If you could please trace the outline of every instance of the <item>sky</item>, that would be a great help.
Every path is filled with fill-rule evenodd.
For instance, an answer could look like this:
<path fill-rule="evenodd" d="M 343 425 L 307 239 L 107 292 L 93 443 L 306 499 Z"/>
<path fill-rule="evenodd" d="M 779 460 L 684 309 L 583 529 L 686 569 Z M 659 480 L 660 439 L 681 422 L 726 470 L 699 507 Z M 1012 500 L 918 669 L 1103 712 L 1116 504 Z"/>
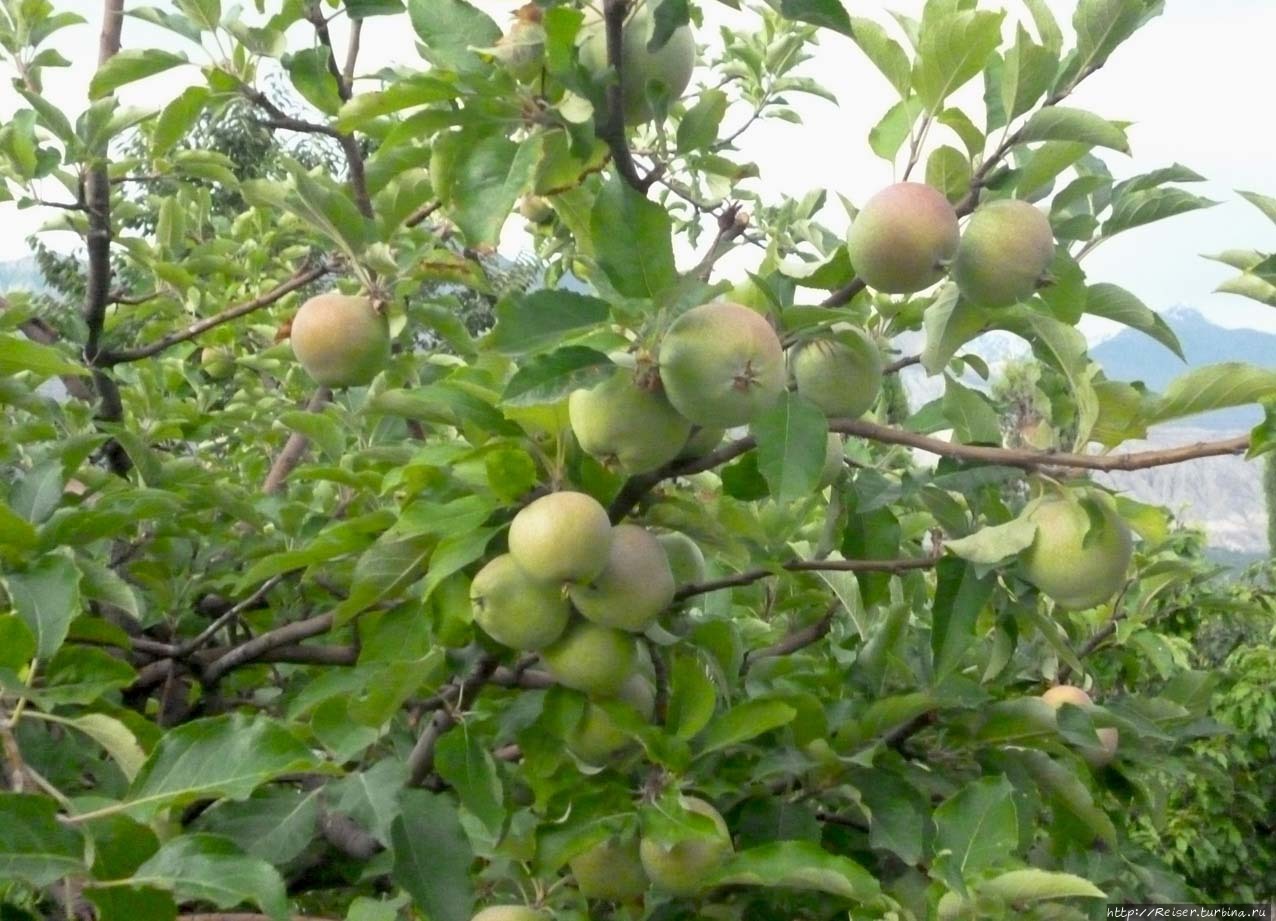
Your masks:
<path fill-rule="evenodd" d="M 1147 26 L 1076 92 L 1070 103 L 1116 120 L 1130 121 L 1131 157 L 1104 151 L 1117 178 L 1180 162 L 1209 178 L 1191 189 L 1221 202 L 1220 206 L 1122 234 L 1093 251 L 1084 264 L 1090 282 L 1107 281 L 1125 286 L 1158 311 L 1182 304 L 1197 308 L 1216 324 L 1276 330 L 1276 311 L 1234 296 L 1211 293 L 1233 270 L 1202 258 L 1200 254 L 1235 248 L 1276 250 L 1276 227 L 1236 195 L 1238 188 L 1276 195 L 1276 120 L 1265 101 L 1276 78 L 1276 3 L 1271 0 L 1169 0 L 1166 13 Z M 762 171 L 755 185 L 770 202 L 822 188 L 860 202 L 895 178 L 893 168 L 867 149 L 867 132 L 896 99 L 891 88 L 848 38 L 824 30 L 813 59 L 802 69 L 843 100 L 840 107 L 814 97 L 793 97 L 804 125 L 765 121 L 750 131 L 740 144 Z M 90 24 L 63 31 L 53 44 L 76 64 L 70 69 L 46 72 L 46 94 L 68 114 L 80 111 L 96 57 L 98 18 L 90 12 Z M 419 66 L 410 30 L 396 17 L 370 20 L 365 30 L 359 72 L 370 74 L 390 63 Z M 121 94 L 129 104 L 159 107 L 199 75 L 192 67 L 127 86 Z M 0 204 L 0 259 L 20 258 L 25 252 L 24 240 L 46 216 Z M 182 40 L 131 18 L 125 21 L 124 46 L 192 50 Z M 751 19 L 711 0 L 700 0 L 707 21 L 698 38 L 715 43 L 719 27 L 747 27 Z M 923 0 L 856 1 L 853 11 L 891 26 L 890 10 L 917 15 Z M 475 0 L 501 23 L 522 0 Z M 742 273 L 758 255 L 748 247 L 721 265 L 730 274 Z M 10 114 L 20 103 L 5 81 L 0 91 L 0 119 Z M 508 225 L 501 249 L 517 251 L 522 242 L 517 219 Z M 833 194 L 824 221 L 835 228 L 845 225 L 845 217 Z M 1047 0 L 1067 28 L 1074 0 Z M 90 0 L 53 0 L 59 9 L 98 9 Z M 343 48 L 347 26 L 341 18 L 333 23 L 334 41 Z M 1027 17 L 1019 0 L 1005 0 L 1011 19 Z M 973 83 L 955 101 L 979 98 Z M 68 234 L 48 237 L 50 244 L 68 245 Z M 169 0 L 149 0 L 149 5 L 167 6 Z M 951 142 L 938 131 L 934 143 Z M 682 254 L 691 265 L 695 254 Z"/>

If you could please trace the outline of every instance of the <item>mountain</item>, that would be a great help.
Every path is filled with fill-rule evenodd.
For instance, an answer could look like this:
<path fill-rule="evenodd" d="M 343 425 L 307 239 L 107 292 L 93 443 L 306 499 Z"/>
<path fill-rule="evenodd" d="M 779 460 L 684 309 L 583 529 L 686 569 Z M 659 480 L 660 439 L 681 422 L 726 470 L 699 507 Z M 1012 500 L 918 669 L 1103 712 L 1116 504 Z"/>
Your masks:
<path fill-rule="evenodd" d="M 23 289 L 34 292 L 46 291 L 47 286 L 39 268 L 34 258 L 28 257 L 17 260 L 0 262 L 0 294 L 15 289 Z"/>
<path fill-rule="evenodd" d="M 1195 310 L 1180 306 L 1162 313 L 1162 317 L 1178 336 L 1187 360 L 1185 364 L 1157 342 L 1141 333 L 1127 328 L 1091 348 L 1090 353 L 1109 378 L 1124 381 L 1141 381 L 1154 391 L 1163 391 L 1170 381 L 1190 368 L 1227 361 L 1239 361 L 1276 369 L 1276 335 L 1247 328 L 1229 328 L 1217 326 Z M 1192 427 L 1212 430 L 1241 431 L 1261 422 L 1262 414 L 1256 407 L 1221 410 L 1191 418 Z"/>

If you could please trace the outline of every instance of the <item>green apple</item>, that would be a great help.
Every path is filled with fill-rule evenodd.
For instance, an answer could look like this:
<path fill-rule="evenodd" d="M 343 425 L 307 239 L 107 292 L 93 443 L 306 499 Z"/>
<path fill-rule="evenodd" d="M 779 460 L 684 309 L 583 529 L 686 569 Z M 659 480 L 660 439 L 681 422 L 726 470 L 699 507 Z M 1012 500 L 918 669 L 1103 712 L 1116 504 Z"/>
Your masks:
<path fill-rule="evenodd" d="M 785 386 L 784 359 L 779 338 L 763 316 L 740 305 L 721 301 L 699 306 L 679 316 L 666 333 L 659 352 L 660 376 L 672 407 L 693 423 L 710 428 L 728 428 L 745 424 L 774 403 Z"/>
<path fill-rule="evenodd" d="M 593 389 L 573 391 L 569 399 L 569 414 L 571 426 L 578 442 L 585 452 L 607 464 L 614 464 L 628 476 L 653 471 L 676 458 L 686 445 L 692 427 L 690 422 L 676 412 L 656 383 L 655 390 L 639 386 L 632 371 L 621 369 Z"/>
<path fill-rule="evenodd" d="M 294 354 L 307 373 L 316 383 L 331 387 L 348 387 L 368 384 L 386 365 L 390 357 L 390 335 L 387 321 L 367 297 L 346 295 L 334 292 L 315 296 L 304 303 L 292 320 L 290 339 Z"/>
<path fill-rule="evenodd" d="M 796 347 L 791 356 L 791 368 L 799 394 L 813 402 L 831 418 L 859 418 L 872 407 L 880 391 L 883 373 L 880 352 L 875 343 L 861 329 L 849 328 L 838 333 L 836 338 L 810 340 Z"/>
<path fill-rule="evenodd" d="M 622 903 L 634 901 L 645 893 L 649 885 L 640 859 L 637 835 L 623 835 L 609 838 L 571 859 L 569 865 L 580 892 L 588 898 Z"/>
<path fill-rule="evenodd" d="M 580 721 L 570 732 L 565 740 L 569 750 L 581 760 L 590 764 L 601 765 L 632 747 L 633 741 L 616 723 L 610 714 L 602 707 L 592 701 L 587 703 Z M 635 672 L 628 677 L 620 689 L 616 699 L 629 705 L 646 721 L 650 721 L 654 713 L 655 691 L 651 681 L 641 673 Z"/>
<path fill-rule="evenodd" d="M 561 638 L 543 650 L 541 656 L 545 668 L 558 683 L 594 696 L 609 697 L 617 695 L 630 675 L 634 673 L 637 656 L 635 639 L 628 633 L 585 621 L 571 626 Z"/>
<path fill-rule="evenodd" d="M 650 120 L 655 116 L 649 98 L 649 89 L 675 101 L 686 90 L 694 69 L 696 50 L 694 36 L 690 28 L 684 25 L 674 30 L 664 45 L 654 52 L 649 47 L 655 24 L 651 11 L 653 3 L 649 0 L 631 5 L 631 10 L 624 23 L 621 59 L 624 116 L 626 124 L 637 125 Z M 591 9 L 586 14 L 586 19 L 581 31 L 580 61 L 601 83 L 612 79 L 604 24 L 598 9 Z"/>
<path fill-rule="evenodd" d="M 602 573 L 586 583 L 572 585 L 569 589 L 571 600 L 581 615 L 597 624 L 636 633 L 644 632 L 672 601 L 675 589 L 674 578 L 665 552 L 659 541 L 642 526 L 622 524 L 613 528 L 608 561 Z"/>
<path fill-rule="evenodd" d="M 658 535 L 658 539 L 667 557 L 676 587 L 680 587 L 689 584 L 703 582 L 706 577 L 706 565 L 703 553 L 698 545 L 687 535 L 677 532 Z"/>
<path fill-rule="evenodd" d="M 848 237 L 848 252 L 857 277 L 870 287 L 882 293 L 913 293 L 932 286 L 942 278 L 958 247 L 960 235 L 957 213 L 942 192 L 924 183 L 901 182 L 882 189 L 868 200 L 853 221 Z"/>
<path fill-rule="evenodd" d="M 551 921 L 550 915 L 523 905 L 500 905 L 481 909 L 470 921 Z"/>
<path fill-rule="evenodd" d="M 716 834 L 710 837 L 690 837 L 670 845 L 644 836 L 640 842 L 640 856 L 644 870 L 654 887 L 677 896 L 693 896 L 703 889 L 707 878 L 723 864 L 732 851 L 730 832 L 723 818 L 711 804 L 694 797 L 683 797 L 682 804 L 687 811 L 708 817 L 715 826 Z"/>
<path fill-rule="evenodd" d="M 470 595 L 475 622 L 498 643 L 517 650 L 537 650 L 557 640 L 565 630 L 570 617 L 570 606 L 560 586 L 531 579 L 518 565 L 512 555 L 504 554 L 493 559 L 480 570 L 471 584 Z"/>
<path fill-rule="evenodd" d="M 205 374 L 212 380 L 224 380 L 233 374 L 235 367 L 234 356 L 230 349 L 223 347 L 210 347 L 202 348 L 200 355 L 200 364 Z"/>
<path fill-rule="evenodd" d="M 1028 580 L 1064 609 L 1082 610 L 1097 606 L 1111 599 L 1123 586 L 1132 556 L 1132 541 L 1130 530 L 1107 498 L 1094 494 L 1088 501 L 1099 514 L 1099 522 L 1094 526 L 1087 508 L 1080 503 L 1061 497 L 1045 498 L 1028 515 L 1038 528 L 1033 544 L 1022 555 L 1023 572 Z"/>
<path fill-rule="evenodd" d="M 606 566 L 613 531 L 606 510 L 592 497 L 579 492 L 561 491 L 538 498 L 519 511 L 511 523 L 508 540 L 509 550 L 522 569 L 535 580 L 548 583 L 583 582 L 597 577 Z"/>
<path fill-rule="evenodd" d="M 1030 298 L 1055 257 L 1055 241 L 1049 220 L 1044 212 L 1025 201 L 1007 199 L 990 202 L 977 210 L 969 220 L 961 238 L 951 272 L 963 296 L 976 305 L 991 308 L 1007 306 Z"/>

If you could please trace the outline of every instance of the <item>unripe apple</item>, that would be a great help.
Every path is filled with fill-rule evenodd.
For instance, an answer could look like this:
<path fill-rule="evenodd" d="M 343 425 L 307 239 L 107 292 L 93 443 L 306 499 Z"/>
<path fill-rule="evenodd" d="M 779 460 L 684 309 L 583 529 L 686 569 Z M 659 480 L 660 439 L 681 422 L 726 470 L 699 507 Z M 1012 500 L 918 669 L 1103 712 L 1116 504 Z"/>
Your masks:
<path fill-rule="evenodd" d="M 731 837 L 724 819 L 712 805 L 698 798 L 684 796 L 682 804 L 687 811 L 708 817 L 716 828 L 717 834 L 712 837 L 689 837 L 670 846 L 644 836 L 640 842 L 640 856 L 644 870 L 655 887 L 678 896 L 691 896 L 701 891 L 707 878 L 723 863 L 732 851 Z"/>
<path fill-rule="evenodd" d="M 597 624 L 636 633 L 644 632 L 672 601 L 675 589 L 674 578 L 666 555 L 659 541 L 642 526 L 622 524 L 613 528 L 608 562 L 600 575 L 586 583 L 573 585 L 569 589 L 571 600 L 581 615 Z"/>
<path fill-rule="evenodd" d="M 636 642 L 632 635 L 586 621 L 571 626 L 561 638 L 543 650 L 541 656 L 546 669 L 557 682 L 567 687 L 600 697 L 616 696 L 635 669 L 637 659 Z"/>
<path fill-rule="evenodd" d="M 1046 215 L 1028 202 L 1017 200 L 997 200 L 984 205 L 972 215 L 962 235 L 950 273 L 963 296 L 976 305 L 992 308 L 1006 306 L 1025 300 L 1031 296 L 1053 260 L 1055 248 L 1052 228 Z"/>
<path fill-rule="evenodd" d="M 569 865 L 580 892 L 588 898 L 624 903 L 638 899 L 645 893 L 649 885 L 640 860 L 638 840 L 635 835 L 610 837 L 570 860 Z"/>
<path fill-rule="evenodd" d="M 616 723 L 607 711 L 593 702 L 588 702 L 579 722 L 568 734 L 565 740 L 570 751 L 583 761 L 592 764 L 600 765 L 633 746 L 633 741 Z M 650 721 L 654 713 L 655 691 L 652 682 L 639 671 L 632 674 L 625 680 L 616 698 L 634 708 L 646 721 Z"/>
<path fill-rule="evenodd" d="M 791 356 L 791 367 L 799 394 L 815 403 L 831 418 L 859 418 L 872 407 L 881 389 L 882 367 L 880 352 L 875 343 L 861 330 L 850 328 L 838 334 L 838 338 L 811 340 L 796 347 Z"/>
<path fill-rule="evenodd" d="M 387 321 L 367 297 L 344 295 L 336 292 L 318 295 L 305 302 L 293 318 L 290 335 L 293 352 L 305 370 L 316 383 L 331 387 L 347 387 L 367 384 L 385 367 L 390 357 L 390 339 Z"/>
<path fill-rule="evenodd" d="M 498 643 L 517 650 L 537 650 L 557 640 L 565 630 L 570 616 L 570 606 L 559 585 L 535 581 L 523 571 L 509 553 L 491 559 L 478 573 L 471 584 L 470 595 L 475 622 Z"/>
<path fill-rule="evenodd" d="M 1119 730 L 1114 727 L 1101 727 L 1095 729 L 1099 742 L 1099 747 L 1083 749 L 1082 754 L 1086 761 L 1094 768 L 1100 768 L 1110 763 L 1115 756 L 1119 743 Z M 1055 685 L 1041 695 L 1042 699 L 1057 710 L 1066 703 L 1084 709 L 1090 709 L 1094 706 L 1090 695 L 1082 689 L 1071 685 Z"/>
<path fill-rule="evenodd" d="M 680 587 L 689 584 L 703 582 L 706 577 L 706 567 L 704 555 L 696 542 L 686 535 L 678 532 L 669 532 L 657 537 L 667 557 L 676 587 Z"/>
<path fill-rule="evenodd" d="M 1082 688 L 1070 685 L 1056 685 L 1048 689 L 1041 695 L 1041 699 L 1056 709 L 1058 709 L 1066 703 L 1080 708 L 1087 709 L 1093 706 L 1092 697 Z"/>
<path fill-rule="evenodd" d="M 841 436 L 836 433 L 831 433 L 827 436 L 825 461 L 817 487 L 821 490 L 830 486 L 838 480 L 846 469 L 844 443 Z"/>
<path fill-rule="evenodd" d="M 1129 528 L 1106 499 L 1093 499 L 1101 510 L 1102 525 L 1098 534 L 1090 534 L 1091 520 L 1086 508 L 1075 502 L 1060 497 L 1044 499 L 1028 516 L 1038 527 L 1033 544 L 1022 554 L 1023 571 L 1026 578 L 1064 609 L 1082 610 L 1096 606 L 1110 600 L 1123 586 L 1132 555 L 1132 541 Z"/>
<path fill-rule="evenodd" d="M 955 210 L 943 194 L 927 184 L 903 182 L 886 187 L 868 200 L 853 222 L 848 237 L 848 252 L 856 275 L 870 287 L 885 293 L 913 293 L 930 287 L 941 279 L 958 246 L 960 232 Z"/>
<path fill-rule="evenodd" d="M 737 304 L 720 301 L 694 308 L 678 317 L 666 333 L 659 352 L 660 376 L 671 405 L 683 416 L 704 427 L 727 428 L 745 424 L 773 404 L 786 385 L 781 343 L 765 317 Z"/>
<path fill-rule="evenodd" d="M 678 459 L 696 459 L 704 456 L 717 448 L 721 443 L 725 435 L 725 429 L 713 427 L 696 427 L 678 455 Z"/>
<path fill-rule="evenodd" d="M 650 120 L 655 115 L 648 98 L 649 84 L 656 84 L 659 92 L 672 101 L 680 97 L 688 86 L 695 64 L 696 47 L 693 33 L 686 24 L 677 28 L 661 48 L 654 52 L 647 49 L 655 26 L 651 11 L 652 3 L 633 4 L 624 25 L 621 61 L 623 77 L 623 106 L 626 125 L 638 125 Z M 612 79 L 607 50 L 606 29 L 599 11 L 590 10 L 581 31 L 580 61 L 601 82 Z"/>
<path fill-rule="evenodd" d="M 684 447 L 691 432 L 691 423 L 676 412 L 660 389 L 648 389 L 637 384 L 632 370 L 620 369 L 602 383 L 589 390 L 575 390 L 569 398 L 569 420 L 582 450 L 605 463 L 613 462 L 628 476 L 652 471 L 674 459 Z"/>
<path fill-rule="evenodd" d="M 234 373 L 235 364 L 233 354 L 229 348 L 209 346 L 202 349 L 200 355 L 200 362 L 203 372 L 212 380 L 224 380 Z"/>
<path fill-rule="evenodd" d="M 564 491 L 549 494 L 533 501 L 516 514 L 510 526 L 508 542 L 510 552 L 523 570 L 534 579 L 548 583 L 583 582 L 598 576 L 607 564 L 612 530 L 606 510 L 590 496 L 578 492 Z"/>
<path fill-rule="evenodd" d="M 545 913 L 523 905 L 501 905 L 484 908 L 472 917 L 471 921 L 550 921 L 549 916 Z"/>

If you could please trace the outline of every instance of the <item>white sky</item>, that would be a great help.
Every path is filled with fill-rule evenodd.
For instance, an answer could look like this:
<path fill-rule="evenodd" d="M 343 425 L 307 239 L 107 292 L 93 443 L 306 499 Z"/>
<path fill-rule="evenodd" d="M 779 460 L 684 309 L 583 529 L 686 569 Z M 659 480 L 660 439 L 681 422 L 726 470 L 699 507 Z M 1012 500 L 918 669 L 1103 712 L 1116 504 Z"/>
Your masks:
<path fill-rule="evenodd" d="M 1104 151 L 1118 178 L 1180 161 L 1210 179 L 1192 190 L 1223 202 L 1220 206 L 1128 232 L 1101 246 L 1084 265 L 1091 281 L 1111 281 L 1129 288 L 1156 310 L 1182 303 L 1199 309 L 1217 324 L 1276 330 L 1276 311 L 1233 296 L 1210 293 L 1232 270 L 1198 256 L 1231 248 L 1276 249 L 1276 228 L 1233 192 L 1240 188 L 1276 195 L 1276 124 L 1267 101 L 1276 79 L 1276 3 L 1271 0 L 1169 0 L 1167 12 L 1145 28 L 1076 93 L 1071 102 L 1117 120 L 1131 120 L 1132 158 Z M 839 95 L 841 108 L 812 97 L 793 97 L 806 124 L 764 123 L 745 136 L 745 148 L 762 169 L 758 187 L 769 201 L 823 187 L 858 202 L 892 180 L 892 168 L 867 149 L 867 131 L 894 101 L 893 90 L 848 39 L 826 31 L 814 58 L 803 70 Z M 54 0 L 58 9 L 89 9 L 90 24 L 62 31 L 52 43 L 76 65 L 66 71 L 46 71 L 46 94 L 71 115 L 80 111 L 96 57 L 97 3 L 86 0 Z M 368 20 L 359 71 L 370 74 L 389 62 L 417 66 L 412 34 L 401 17 Z M 198 75 L 193 68 L 161 75 L 125 88 L 121 95 L 130 104 L 160 106 Z M 0 260 L 24 255 L 24 240 L 46 216 L 0 204 Z M 181 39 L 130 18 L 125 24 L 124 45 L 190 50 Z M 873 3 L 857 0 L 853 12 L 889 24 L 888 9 L 917 15 L 923 0 Z M 700 0 L 710 23 L 747 26 L 750 19 L 710 0 Z M 522 0 L 475 0 L 501 22 Z M 0 91 L 0 117 L 9 115 L 20 103 L 5 81 Z M 1048 0 L 1066 27 L 1073 0 Z M 833 227 L 844 221 L 835 199 L 826 219 Z M 344 48 L 345 22 L 333 22 L 334 40 Z M 1018 0 L 1005 0 L 1012 17 L 1026 16 Z M 513 221 L 507 228 L 506 246 L 517 245 Z M 716 41 L 717 28 L 705 28 L 700 41 Z M 747 249 L 731 268 L 749 267 Z M 979 97 L 974 84 L 962 95 Z M 151 0 L 151 5 L 168 6 L 167 0 Z M 952 142 L 939 131 L 937 143 Z"/>

